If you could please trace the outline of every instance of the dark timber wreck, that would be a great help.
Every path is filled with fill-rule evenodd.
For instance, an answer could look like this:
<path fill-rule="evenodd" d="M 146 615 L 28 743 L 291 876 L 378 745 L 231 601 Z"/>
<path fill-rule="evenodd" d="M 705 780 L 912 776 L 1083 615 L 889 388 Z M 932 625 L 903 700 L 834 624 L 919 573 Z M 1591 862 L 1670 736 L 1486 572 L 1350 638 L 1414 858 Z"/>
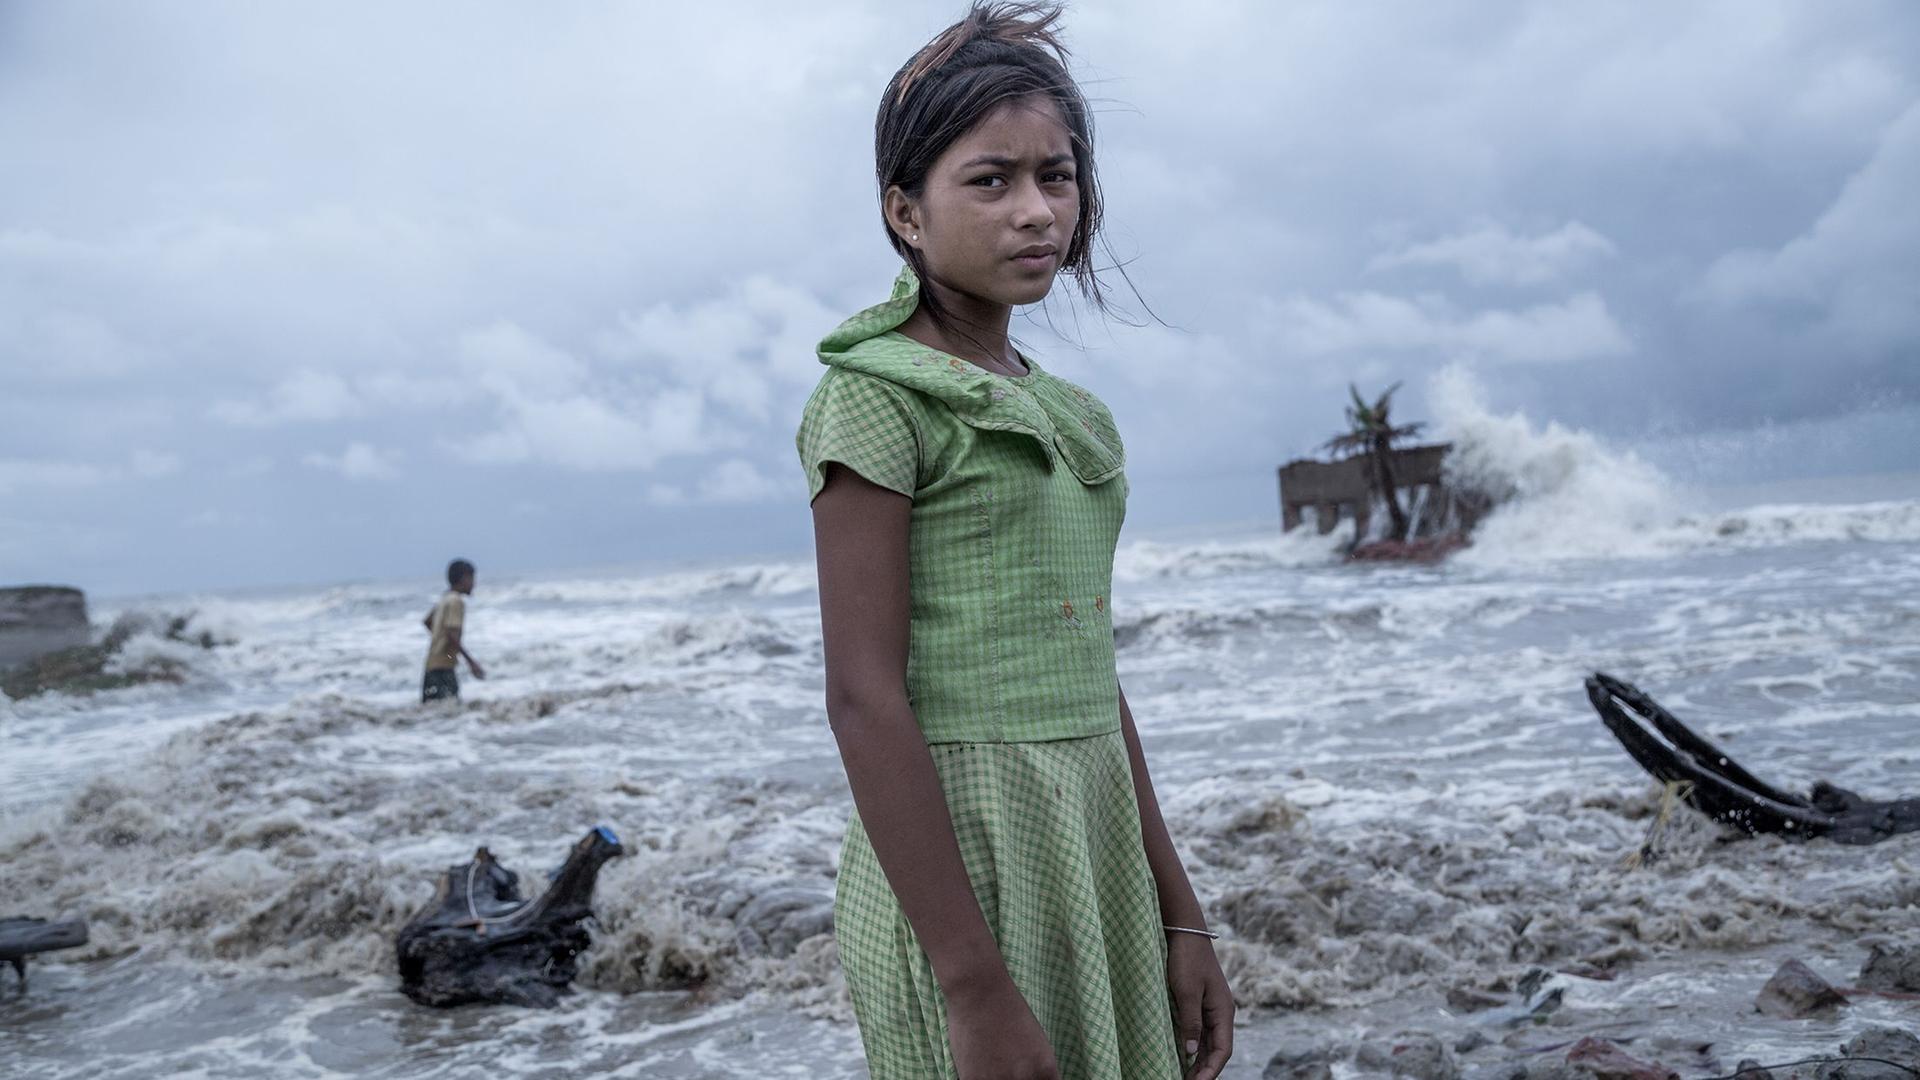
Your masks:
<path fill-rule="evenodd" d="M 1865 845 L 1920 830 L 1920 798 L 1871 799 L 1823 781 L 1816 782 L 1806 797 L 1787 792 L 1756 777 L 1713 743 L 1694 732 L 1638 687 L 1604 673 L 1594 673 L 1585 683 L 1591 705 L 1631 757 L 1654 778 L 1672 786 L 1682 800 L 1707 817 L 1750 834 L 1771 834 L 1793 839 L 1827 838 L 1842 844 Z"/>
<path fill-rule="evenodd" d="M 403 993 L 420 1004 L 443 1007 L 474 1003 L 552 1007 L 569 988 L 575 974 L 578 955 L 587 948 L 591 936 L 583 923 L 592 917 L 591 898 L 602 865 L 625 852 L 612 830 L 600 825 L 576 842 L 542 893 L 530 900 L 520 896 L 519 875 L 503 866 L 482 846 L 470 862 L 448 867 L 434 896 L 397 934 L 396 947 Z"/>

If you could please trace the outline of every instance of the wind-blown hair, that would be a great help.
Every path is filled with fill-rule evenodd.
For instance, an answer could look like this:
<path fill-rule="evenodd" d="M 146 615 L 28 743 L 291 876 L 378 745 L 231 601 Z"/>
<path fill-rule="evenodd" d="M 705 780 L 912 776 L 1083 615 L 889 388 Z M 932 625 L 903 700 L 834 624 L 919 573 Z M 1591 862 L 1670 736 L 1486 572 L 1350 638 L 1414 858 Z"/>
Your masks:
<path fill-rule="evenodd" d="M 1095 171 L 1090 110 L 1066 66 L 1069 54 L 1058 36 L 1059 6 L 1003 0 L 975 0 L 968 14 L 918 51 L 890 80 L 879 106 L 875 127 L 876 178 L 881 196 L 896 185 L 912 199 L 922 197 L 932 165 L 949 147 L 1001 104 L 1024 97 L 1042 96 L 1056 103 L 1071 137 L 1079 191 L 1079 213 L 1060 267 L 1098 309 L 1105 310 L 1104 290 L 1093 264 L 1093 248 L 1101 227 L 1102 201 Z M 924 256 L 887 228 L 891 246 L 924 281 L 927 276 Z M 922 290 L 920 303 L 938 323 L 948 321 L 931 290 Z"/>

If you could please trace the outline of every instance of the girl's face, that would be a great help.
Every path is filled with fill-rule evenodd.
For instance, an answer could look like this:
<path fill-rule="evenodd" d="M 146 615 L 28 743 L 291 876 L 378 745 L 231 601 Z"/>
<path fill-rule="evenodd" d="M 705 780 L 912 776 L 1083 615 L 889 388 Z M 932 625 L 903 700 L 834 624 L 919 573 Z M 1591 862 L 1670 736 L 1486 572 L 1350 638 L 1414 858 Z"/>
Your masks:
<path fill-rule="evenodd" d="M 1067 252 L 1078 219 L 1080 195 L 1071 136 L 1057 104 L 1045 97 L 1027 97 L 1002 104 L 948 148 L 933 164 L 920 199 L 909 199 L 896 187 L 887 194 L 888 221 L 904 242 L 923 252 L 929 275 L 948 288 L 978 300 L 1010 306 L 1036 303 L 1046 296 Z"/>

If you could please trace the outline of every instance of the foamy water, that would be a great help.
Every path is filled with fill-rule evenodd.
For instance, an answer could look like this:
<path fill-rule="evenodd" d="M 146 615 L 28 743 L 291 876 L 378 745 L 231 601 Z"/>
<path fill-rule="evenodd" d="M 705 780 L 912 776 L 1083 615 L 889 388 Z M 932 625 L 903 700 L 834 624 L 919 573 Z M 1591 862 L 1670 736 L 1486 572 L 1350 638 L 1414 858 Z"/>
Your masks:
<path fill-rule="evenodd" d="M 88 918 L 93 943 L 36 965 L 28 991 L 0 990 L 0 1071 L 10 1076 L 534 1076 L 559 1071 L 661 1076 L 864 1076 L 829 931 L 831 885 L 848 801 L 821 705 L 820 645 L 810 563 L 797 561 L 658 574 L 483 578 L 469 612 L 469 640 L 492 674 L 453 709 L 415 704 L 431 583 L 142 600 L 130 606 L 184 612 L 231 644 L 207 652 L 148 641 L 191 665 L 187 684 L 0 705 L 0 912 Z M 1301 533 L 1124 547 L 1114 595 L 1120 663 L 1172 826 L 1215 924 L 1247 1020 L 1232 1077 L 1253 1077 L 1282 1038 L 1433 1026 L 1443 991 L 1544 967 L 1617 970 L 1615 981 L 1569 980 L 1567 1014 L 1579 1023 L 1637 1022 L 1653 1036 L 1708 1025 L 1731 1047 L 1793 1055 L 1904 1007 L 1874 1002 L 1820 1028 L 1749 1017 L 1751 995 L 1782 955 L 1800 955 L 1844 983 L 1871 936 L 1920 926 L 1920 837 L 1859 849 L 1758 840 L 1729 844 L 1686 815 L 1668 827 L 1661 860 L 1629 868 L 1658 808 L 1655 792 L 1586 706 L 1580 678 L 1597 667 L 1637 682 L 1768 779 L 1800 789 L 1817 776 L 1881 796 L 1920 790 L 1920 501 L 1762 506 L 1688 517 L 1658 473 L 1582 435 L 1492 416 L 1466 399 L 1449 416 L 1464 462 L 1507 476 L 1522 498 L 1496 513 L 1466 556 L 1438 568 L 1342 565 L 1333 539 Z M 483 842 L 523 874 L 551 868 L 585 827 L 605 821 L 631 851 L 601 875 L 596 936 L 575 995 L 556 1010 L 423 1010 L 397 995 L 391 940 L 443 869 Z"/>

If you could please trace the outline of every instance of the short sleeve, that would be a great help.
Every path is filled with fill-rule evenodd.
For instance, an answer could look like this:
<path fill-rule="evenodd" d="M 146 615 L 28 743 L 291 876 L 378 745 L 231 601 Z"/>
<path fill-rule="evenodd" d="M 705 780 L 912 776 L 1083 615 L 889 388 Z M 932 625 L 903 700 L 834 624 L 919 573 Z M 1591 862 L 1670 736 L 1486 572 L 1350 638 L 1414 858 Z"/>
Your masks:
<path fill-rule="evenodd" d="M 874 376 L 836 369 L 823 379 L 803 411 L 796 442 L 801 464 L 808 477 L 810 502 L 824 487 L 827 463 L 840 463 L 875 485 L 913 498 L 919 473 L 920 443 L 914 417 L 900 389 Z"/>

